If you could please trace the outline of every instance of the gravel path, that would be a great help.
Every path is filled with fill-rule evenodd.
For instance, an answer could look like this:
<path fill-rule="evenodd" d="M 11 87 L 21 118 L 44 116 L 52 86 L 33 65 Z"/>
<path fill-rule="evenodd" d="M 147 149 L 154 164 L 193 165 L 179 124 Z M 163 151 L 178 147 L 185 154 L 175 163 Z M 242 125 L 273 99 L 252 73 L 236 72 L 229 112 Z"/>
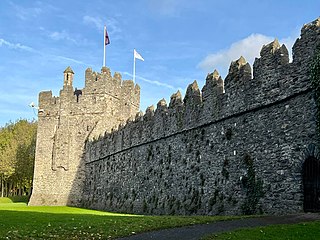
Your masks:
<path fill-rule="evenodd" d="M 119 238 L 119 240 L 177 240 L 181 239 L 186 240 L 196 240 L 206 235 L 230 231 L 235 230 L 241 228 L 245 228 L 263 226 L 279 224 L 290 224 L 311 221 L 320 220 L 320 214 L 316 213 L 307 213 L 303 214 L 299 214 L 283 216 L 269 216 L 257 218 L 252 218 L 235 220 L 218 222 L 214 223 L 204 224 L 177 228 L 167 229 L 149 232 L 139 234 L 128 237 L 123 238 Z"/>

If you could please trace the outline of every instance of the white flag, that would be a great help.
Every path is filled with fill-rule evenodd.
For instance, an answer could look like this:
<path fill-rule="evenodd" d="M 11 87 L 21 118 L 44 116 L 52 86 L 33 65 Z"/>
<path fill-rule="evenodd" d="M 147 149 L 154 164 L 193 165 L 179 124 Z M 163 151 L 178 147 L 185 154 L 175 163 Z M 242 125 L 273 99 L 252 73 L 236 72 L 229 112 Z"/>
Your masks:
<path fill-rule="evenodd" d="M 134 58 L 144 61 L 144 59 L 134 48 Z"/>

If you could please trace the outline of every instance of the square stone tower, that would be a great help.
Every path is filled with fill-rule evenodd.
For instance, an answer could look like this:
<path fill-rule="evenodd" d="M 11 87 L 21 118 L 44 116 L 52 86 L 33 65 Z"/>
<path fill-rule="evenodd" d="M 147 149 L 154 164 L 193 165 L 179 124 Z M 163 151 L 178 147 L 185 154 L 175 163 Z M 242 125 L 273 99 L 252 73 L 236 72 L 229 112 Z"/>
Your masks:
<path fill-rule="evenodd" d="M 103 67 L 100 73 L 93 72 L 91 68 L 88 68 L 85 73 L 85 87 L 82 89 L 73 88 L 74 71 L 68 66 L 64 72 L 64 78 L 63 87 L 60 91 L 59 97 L 52 96 L 52 91 L 44 91 L 39 94 L 38 126 L 35 165 L 33 185 L 33 190 L 29 205 L 71 205 L 76 206 L 80 204 L 83 186 L 85 178 L 84 169 L 85 161 L 83 157 L 84 146 L 87 139 L 97 138 L 131 117 L 135 116 L 139 109 L 140 99 L 140 87 L 130 80 L 122 80 L 121 75 L 116 72 L 112 78 L 109 68 Z"/>

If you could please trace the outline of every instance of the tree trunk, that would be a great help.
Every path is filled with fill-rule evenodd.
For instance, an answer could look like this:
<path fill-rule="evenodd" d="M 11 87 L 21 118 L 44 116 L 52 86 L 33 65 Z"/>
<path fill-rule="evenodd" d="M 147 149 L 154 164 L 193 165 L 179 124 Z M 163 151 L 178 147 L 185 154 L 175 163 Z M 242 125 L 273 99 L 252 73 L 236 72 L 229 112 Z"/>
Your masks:
<path fill-rule="evenodd" d="M 7 197 L 11 196 L 11 183 L 9 180 L 7 183 L 7 193 L 6 196 L 7 194 L 6 198 Z"/>
<path fill-rule="evenodd" d="M 22 181 L 20 181 L 20 188 L 19 195 L 22 196 L 24 195 L 24 187 Z"/>
<path fill-rule="evenodd" d="M 7 182 L 4 180 L 3 179 L 4 185 L 3 184 L 4 190 L 4 197 L 7 197 Z"/>
<path fill-rule="evenodd" d="M 10 181 L 8 184 L 8 196 L 13 196 L 13 183 Z"/>
<path fill-rule="evenodd" d="M 8 182 L 6 181 L 4 181 L 4 188 L 5 194 L 4 192 L 4 197 L 8 197 Z"/>
<path fill-rule="evenodd" d="M 3 175 L 1 175 L 1 197 L 4 197 L 4 184 Z"/>

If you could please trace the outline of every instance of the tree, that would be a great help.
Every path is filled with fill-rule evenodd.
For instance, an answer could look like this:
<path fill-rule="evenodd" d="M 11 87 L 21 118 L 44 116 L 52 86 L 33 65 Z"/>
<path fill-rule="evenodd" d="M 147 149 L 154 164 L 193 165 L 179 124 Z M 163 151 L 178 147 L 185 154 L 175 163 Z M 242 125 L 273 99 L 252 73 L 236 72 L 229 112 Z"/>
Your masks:
<path fill-rule="evenodd" d="M 1 129 L 0 132 L 0 164 L 1 192 L 1 197 L 3 197 L 5 193 L 5 188 L 4 184 L 7 179 L 13 174 L 14 170 L 14 164 L 13 160 L 14 150 L 12 144 L 13 135 L 12 128 L 13 124 L 11 123 L 7 125 L 6 126 L 6 127 Z"/>
<path fill-rule="evenodd" d="M 1 196 L 18 195 L 16 194 L 22 195 L 25 188 L 30 188 L 32 184 L 33 171 L 35 154 L 36 134 L 36 130 L 37 126 L 36 122 L 29 122 L 26 120 L 20 120 L 15 123 L 10 123 L 0 130 L 0 158 Z"/>
<path fill-rule="evenodd" d="M 16 155 L 15 168 L 15 172 L 12 176 L 17 186 L 20 190 L 19 193 L 22 194 L 25 188 L 29 189 L 32 185 L 32 181 L 33 175 L 35 154 L 36 140 L 36 127 L 37 127 L 35 123 L 30 123 L 26 121 L 22 122 L 21 121 L 16 124 L 14 133 L 17 143 Z"/>

